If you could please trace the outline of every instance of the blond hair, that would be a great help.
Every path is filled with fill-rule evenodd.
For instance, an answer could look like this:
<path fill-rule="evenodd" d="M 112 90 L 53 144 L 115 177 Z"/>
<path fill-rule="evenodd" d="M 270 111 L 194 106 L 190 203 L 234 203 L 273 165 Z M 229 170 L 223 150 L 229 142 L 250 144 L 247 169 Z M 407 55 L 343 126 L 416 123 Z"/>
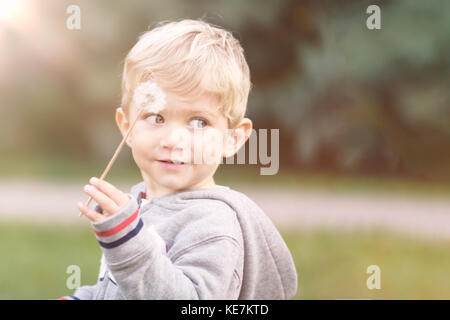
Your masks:
<path fill-rule="evenodd" d="M 234 127 L 245 115 L 248 97 L 251 87 L 249 68 L 245 59 L 242 47 L 229 31 L 200 20 L 191 20 L 187 19 L 176 22 L 161 22 L 153 29 L 142 34 L 137 42 L 127 55 L 124 64 L 122 83 L 122 99 L 121 106 L 128 115 L 134 89 L 142 82 L 152 79 L 162 87 L 189 100 L 204 94 L 212 94 L 217 98 L 218 106 L 228 119 L 230 127 Z"/>

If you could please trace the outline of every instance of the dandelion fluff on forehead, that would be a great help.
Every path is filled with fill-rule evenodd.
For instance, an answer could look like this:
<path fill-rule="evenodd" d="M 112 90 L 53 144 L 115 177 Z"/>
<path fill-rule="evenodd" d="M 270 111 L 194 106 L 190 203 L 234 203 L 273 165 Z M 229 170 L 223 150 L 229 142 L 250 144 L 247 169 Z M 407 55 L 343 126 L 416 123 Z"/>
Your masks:
<path fill-rule="evenodd" d="M 166 101 L 166 96 L 163 90 L 154 82 L 148 81 L 142 83 L 135 89 L 134 93 L 133 100 L 135 104 L 138 109 L 143 109 L 148 112 L 158 113 L 165 107 Z"/>

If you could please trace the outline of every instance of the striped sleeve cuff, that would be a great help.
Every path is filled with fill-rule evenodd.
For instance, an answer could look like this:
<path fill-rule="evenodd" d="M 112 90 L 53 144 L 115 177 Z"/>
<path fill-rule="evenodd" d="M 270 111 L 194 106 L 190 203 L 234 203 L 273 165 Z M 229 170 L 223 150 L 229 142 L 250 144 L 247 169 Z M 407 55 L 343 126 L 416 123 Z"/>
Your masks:
<path fill-rule="evenodd" d="M 64 296 L 57 299 L 58 300 L 80 300 L 78 297 L 74 296 Z"/>
<path fill-rule="evenodd" d="M 101 221 L 91 223 L 98 242 L 102 249 L 112 249 L 117 248 L 136 236 L 143 227 L 143 223 L 139 215 L 139 208 L 136 200 L 132 195 L 128 195 L 130 200 L 126 206 L 122 208 L 115 214 Z"/>

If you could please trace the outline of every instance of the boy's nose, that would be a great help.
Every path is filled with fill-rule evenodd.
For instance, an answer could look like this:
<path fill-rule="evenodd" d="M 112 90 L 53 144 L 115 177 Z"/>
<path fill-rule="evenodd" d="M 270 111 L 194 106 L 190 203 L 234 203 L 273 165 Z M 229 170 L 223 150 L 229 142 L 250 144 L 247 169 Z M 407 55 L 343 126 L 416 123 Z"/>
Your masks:
<path fill-rule="evenodd" d="M 190 145 L 188 144 L 189 138 L 189 134 L 190 134 L 188 130 L 183 128 L 178 127 L 176 128 L 169 128 L 163 135 L 160 140 L 160 145 L 162 148 L 169 149 L 185 149 Z"/>

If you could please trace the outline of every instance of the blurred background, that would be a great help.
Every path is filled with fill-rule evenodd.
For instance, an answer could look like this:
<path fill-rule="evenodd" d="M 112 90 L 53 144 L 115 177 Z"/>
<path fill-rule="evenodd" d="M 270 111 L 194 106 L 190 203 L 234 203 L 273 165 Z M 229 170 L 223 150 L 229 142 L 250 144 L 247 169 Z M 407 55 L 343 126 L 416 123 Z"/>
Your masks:
<path fill-rule="evenodd" d="M 90 177 L 100 175 L 121 139 L 114 121 L 114 111 L 120 104 L 122 62 L 140 35 L 161 20 L 202 19 L 229 29 L 242 43 L 251 71 L 253 89 L 249 97 L 248 114 L 257 129 L 279 128 L 279 172 L 274 175 L 260 175 L 261 162 L 255 165 L 224 165 L 218 170 L 216 182 L 244 192 L 263 208 L 279 229 L 292 252 L 299 276 L 299 291 L 294 299 L 446 299 L 450 298 L 450 112 L 450 2 L 445 0 L 345 1 L 236 1 L 105 1 L 0 0 L 0 299 L 52 299 L 73 293 L 66 285 L 68 265 L 80 265 L 82 285 L 95 283 L 101 254 L 87 219 L 78 218 L 75 202 L 87 199 L 81 189 Z M 128 148 L 124 150 L 106 179 L 126 192 L 141 179 Z M 368 5 L 377 4 L 381 10 L 381 30 L 369 30 L 366 25 Z M 369 265 L 378 265 L 381 271 L 381 288 L 369 290 L 366 284 Z M 72 14 L 65 11 L 72 4 L 80 7 L 80 29 L 69 30 L 66 22 Z"/>

